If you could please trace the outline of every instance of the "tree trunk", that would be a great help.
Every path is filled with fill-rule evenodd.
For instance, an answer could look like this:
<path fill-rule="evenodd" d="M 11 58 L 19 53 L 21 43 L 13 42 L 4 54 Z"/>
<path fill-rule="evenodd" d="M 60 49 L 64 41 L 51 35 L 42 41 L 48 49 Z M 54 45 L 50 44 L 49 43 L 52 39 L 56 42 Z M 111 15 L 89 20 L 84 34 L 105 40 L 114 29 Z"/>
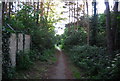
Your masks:
<path fill-rule="evenodd" d="M 44 12 L 43 7 L 43 1 L 45 0 L 41 0 L 41 6 L 40 4 L 41 14 L 41 18 L 43 15 L 43 10 Z"/>
<path fill-rule="evenodd" d="M 37 20 L 36 22 L 38 25 L 39 21 L 39 2 L 37 2 Z"/>
<path fill-rule="evenodd" d="M 73 23 L 74 27 L 75 32 L 76 31 L 75 20 L 75 4 L 76 4 L 74 0 L 74 25 Z"/>
<path fill-rule="evenodd" d="M 74 12 L 73 11 L 73 2 L 72 5 L 72 26 L 74 21 L 73 20 L 74 13 L 73 15 Z"/>
<path fill-rule="evenodd" d="M 47 17 L 49 13 L 50 2 L 48 2 L 47 13 Z"/>
<path fill-rule="evenodd" d="M 86 4 L 87 12 L 87 22 L 88 20 L 87 27 L 87 43 L 89 46 L 89 42 L 90 38 L 89 40 L 90 35 L 89 22 L 89 13 L 88 4 L 88 0 L 86 0 Z"/>
<path fill-rule="evenodd" d="M 117 42 L 116 44 L 116 39 L 117 39 L 116 35 L 118 31 L 117 30 L 117 23 L 118 25 L 117 21 L 118 11 L 118 2 L 119 4 L 118 0 L 117 3 L 116 1 L 113 9 L 115 11 L 113 12 L 112 25 L 112 30 L 113 42 L 113 47 L 114 51 L 116 48 Z"/>
<path fill-rule="evenodd" d="M 36 6 L 35 8 L 36 2 L 33 2 L 34 8 L 34 17 L 36 12 Z M 36 20 L 35 19 L 35 21 L 36 21 Z"/>
<path fill-rule="evenodd" d="M 78 13 L 78 0 L 77 1 L 77 32 L 78 30 L 78 26 L 79 22 Z"/>
<path fill-rule="evenodd" d="M 97 13 L 96 9 L 97 11 L 96 4 L 96 0 L 95 0 L 92 2 L 93 6 L 93 10 L 94 8 L 93 13 L 93 18 L 92 31 L 92 35 L 91 40 L 92 38 L 91 42 L 91 45 L 96 45 L 97 40 L 96 42 L 97 32 Z"/>
<path fill-rule="evenodd" d="M 5 7 L 4 9 L 5 5 L 5 2 L 2 2 L 2 25 L 4 25 L 4 15 Z"/>
<path fill-rule="evenodd" d="M 107 46 L 108 52 L 109 54 L 113 54 L 113 44 L 111 30 L 111 23 L 110 25 L 111 21 L 110 12 L 109 6 L 109 2 L 105 2 L 106 8 L 106 27 L 107 41 Z"/>
<path fill-rule="evenodd" d="M 8 17 L 10 20 L 11 10 L 12 12 L 11 5 L 12 7 L 12 2 L 9 2 L 9 10 Z"/>
<path fill-rule="evenodd" d="M 70 13 L 70 0 L 68 4 L 69 6 L 69 24 L 68 31 L 70 31 L 70 22 L 71 24 L 70 20 L 70 16 L 71 18 Z"/>

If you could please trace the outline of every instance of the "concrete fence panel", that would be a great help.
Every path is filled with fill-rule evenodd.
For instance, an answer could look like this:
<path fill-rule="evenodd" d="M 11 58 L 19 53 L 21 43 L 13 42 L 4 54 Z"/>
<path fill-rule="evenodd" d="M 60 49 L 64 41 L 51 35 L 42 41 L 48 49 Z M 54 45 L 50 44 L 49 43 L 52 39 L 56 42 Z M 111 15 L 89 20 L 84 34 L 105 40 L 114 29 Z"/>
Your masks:
<path fill-rule="evenodd" d="M 23 51 L 23 34 L 18 34 L 18 52 L 21 51 Z"/>
<path fill-rule="evenodd" d="M 30 35 L 25 35 L 25 50 L 30 50 Z"/>
<path fill-rule="evenodd" d="M 11 34 L 10 41 L 10 45 L 9 49 L 10 47 L 10 51 L 9 54 L 10 52 L 10 57 L 12 65 L 13 66 L 17 65 L 16 64 L 16 34 Z"/>
<path fill-rule="evenodd" d="M 9 40 L 10 40 L 10 47 L 9 45 L 10 50 L 10 52 L 9 50 L 11 62 L 13 67 L 16 66 L 16 57 L 17 43 L 18 43 L 18 53 L 21 51 L 23 51 L 23 47 L 25 48 L 24 49 L 25 51 L 30 50 L 30 35 L 25 35 L 25 42 L 24 47 L 23 45 L 23 34 L 18 34 L 18 42 L 16 40 L 17 40 L 17 35 L 15 34 L 11 34 L 11 36 Z"/>

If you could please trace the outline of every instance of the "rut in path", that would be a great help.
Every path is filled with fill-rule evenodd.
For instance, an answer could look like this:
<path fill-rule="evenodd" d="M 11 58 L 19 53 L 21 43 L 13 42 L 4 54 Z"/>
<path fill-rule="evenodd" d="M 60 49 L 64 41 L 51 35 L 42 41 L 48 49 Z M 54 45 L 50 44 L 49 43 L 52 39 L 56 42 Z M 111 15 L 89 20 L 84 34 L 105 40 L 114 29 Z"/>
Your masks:
<path fill-rule="evenodd" d="M 50 69 L 48 79 L 73 79 L 72 74 L 68 66 L 68 63 L 66 57 L 62 52 L 63 51 L 58 51 L 57 54 L 57 61 L 55 65 Z"/>

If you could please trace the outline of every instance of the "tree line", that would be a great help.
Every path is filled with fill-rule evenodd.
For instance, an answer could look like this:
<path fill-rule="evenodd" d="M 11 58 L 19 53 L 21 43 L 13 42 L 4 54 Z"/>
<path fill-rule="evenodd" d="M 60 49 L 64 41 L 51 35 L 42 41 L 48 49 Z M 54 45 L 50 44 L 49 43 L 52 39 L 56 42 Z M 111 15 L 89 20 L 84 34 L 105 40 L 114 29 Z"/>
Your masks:
<path fill-rule="evenodd" d="M 70 23 L 66 24 L 66 27 L 68 27 L 68 31 L 72 25 L 73 27 L 74 25 L 74 30 L 77 31 L 79 26 L 83 26 L 84 27 L 86 32 L 87 32 L 87 38 L 86 38 L 88 46 L 89 45 L 93 45 L 91 46 L 97 45 L 97 36 L 99 27 L 98 27 L 100 22 L 102 21 L 99 21 L 100 16 L 101 15 L 97 13 L 97 0 L 93 0 L 93 2 L 91 3 L 93 11 L 92 17 L 90 17 L 89 12 L 90 12 L 89 9 L 90 11 L 88 4 L 88 3 L 91 4 L 87 1 L 89 0 L 83 0 L 83 4 L 78 4 L 79 1 L 77 0 L 77 2 L 75 1 L 70 2 L 72 1 L 66 2 L 66 4 L 64 5 L 69 6 L 69 22 Z M 103 14 L 104 16 L 105 22 L 104 20 L 105 24 L 104 23 L 106 30 L 103 31 L 106 33 L 106 41 L 107 45 L 108 53 L 112 55 L 114 50 L 115 51 L 118 50 L 120 46 L 119 41 L 120 40 L 119 37 L 119 14 L 120 12 L 118 10 L 119 1 L 114 1 L 114 3 L 112 11 L 110 11 L 109 1 L 108 0 L 104 2 L 104 3 L 106 7 L 106 8 Z M 84 16 L 81 16 L 80 12 L 82 12 L 82 15 Z M 73 17 L 71 21 L 70 20 L 71 18 L 70 17 Z M 73 20 L 76 19 L 76 21 Z M 78 7 L 75 7 L 76 6 Z"/>

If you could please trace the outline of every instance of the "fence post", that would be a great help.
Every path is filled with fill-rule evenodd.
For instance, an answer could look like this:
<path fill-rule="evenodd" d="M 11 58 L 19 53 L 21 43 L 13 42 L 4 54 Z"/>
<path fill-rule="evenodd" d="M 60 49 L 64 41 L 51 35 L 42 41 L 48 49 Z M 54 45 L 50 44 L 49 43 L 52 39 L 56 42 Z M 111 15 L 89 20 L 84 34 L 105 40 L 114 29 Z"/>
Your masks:
<path fill-rule="evenodd" d="M 25 49 L 25 34 L 23 32 L 23 53 Z"/>
<path fill-rule="evenodd" d="M 2 2 L 0 2 L 0 81 L 2 80 Z"/>
<path fill-rule="evenodd" d="M 16 67 L 18 64 L 17 60 L 18 52 L 18 32 L 16 32 Z"/>

